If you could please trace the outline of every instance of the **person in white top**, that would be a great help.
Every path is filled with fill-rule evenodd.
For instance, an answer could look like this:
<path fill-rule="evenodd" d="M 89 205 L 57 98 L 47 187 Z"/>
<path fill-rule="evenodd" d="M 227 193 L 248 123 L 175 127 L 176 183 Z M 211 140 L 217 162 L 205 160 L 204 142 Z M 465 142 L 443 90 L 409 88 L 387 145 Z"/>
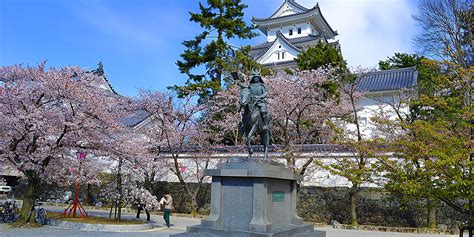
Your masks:
<path fill-rule="evenodd" d="M 163 217 L 166 223 L 166 225 L 169 229 L 170 225 L 170 215 L 171 213 L 174 209 L 173 205 L 173 201 L 172 197 L 169 192 L 165 192 L 165 196 L 161 198 L 160 203 L 162 205 L 164 205 L 164 212 Z"/>

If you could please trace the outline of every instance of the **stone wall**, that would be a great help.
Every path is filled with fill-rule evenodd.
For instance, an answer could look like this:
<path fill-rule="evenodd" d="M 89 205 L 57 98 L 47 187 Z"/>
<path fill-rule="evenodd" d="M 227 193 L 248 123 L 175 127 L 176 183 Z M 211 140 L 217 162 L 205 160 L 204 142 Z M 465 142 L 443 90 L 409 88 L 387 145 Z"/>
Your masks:
<path fill-rule="evenodd" d="M 421 227 L 426 226 L 426 211 L 421 201 L 415 202 L 408 205 L 402 205 L 389 195 L 384 193 L 382 189 L 372 188 L 362 188 L 360 194 L 358 204 L 358 216 L 359 224 L 367 225 Z M 332 220 L 347 224 L 350 223 L 350 205 L 348 193 L 348 188 L 342 187 L 324 187 L 300 186 L 298 207 L 299 215 L 307 221 L 322 223 L 328 223 Z M 154 188 L 154 194 L 161 197 L 166 189 L 172 194 L 177 212 L 183 212 L 190 213 L 191 208 L 189 199 L 184 189 L 179 183 L 157 182 Z M 443 224 L 449 227 L 458 226 L 462 218 L 459 214 L 448 207 L 440 205 L 437 215 L 438 224 Z M 188 184 L 193 188 L 201 185 L 201 191 L 198 196 L 199 214 L 208 214 L 210 206 L 210 184 Z"/>
<path fill-rule="evenodd" d="M 381 188 L 362 188 L 359 197 L 357 207 L 358 220 L 359 224 L 369 225 L 392 226 L 419 227 L 425 227 L 427 222 L 427 212 L 423 201 L 415 201 L 411 203 L 402 205 L 393 197 L 386 193 Z M 308 221 L 321 222 L 329 223 L 332 219 L 342 223 L 350 223 L 350 205 L 348 188 L 342 187 L 311 187 L 301 187 L 299 194 L 300 199 L 298 204 L 300 215 Z M 437 214 L 437 220 L 438 224 L 443 224 L 449 227 L 458 226 L 462 218 L 461 216 L 449 207 L 440 204 Z"/>

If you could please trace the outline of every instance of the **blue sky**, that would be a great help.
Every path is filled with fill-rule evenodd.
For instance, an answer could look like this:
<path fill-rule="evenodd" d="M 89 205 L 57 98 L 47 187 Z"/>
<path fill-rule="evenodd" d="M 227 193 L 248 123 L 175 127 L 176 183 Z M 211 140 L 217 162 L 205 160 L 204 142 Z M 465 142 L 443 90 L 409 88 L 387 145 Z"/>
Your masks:
<path fill-rule="evenodd" d="M 99 61 L 103 62 L 106 75 L 113 86 L 119 93 L 130 96 L 135 96 L 139 88 L 165 90 L 167 86 L 186 82 L 186 76 L 180 74 L 175 63 L 184 49 L 180 42 L 190 39 L 201 31 L 198 25 L 189 21 L 189 12 L 196 12 L 198 8 L 198 1 L 186 0 L 73 0 L 0 0 L 0 66 L 17 64 L 34 65 L 47 59 L 47 66 L 61 67 L 68 65 L 76 65 L 88 69 L 95 69 Z M 416 33 L 415 23 L 410 16 L 416 12 L 416 2 L 408 0 L 318 0 L 322 13 L 333 29 L 337 30 L 339 35 L 336 39 L 340 41 L 343 55 L 352 67 L 374 68 L 379 60 L 398 52 L 415 52 L 411 40 Z M 242 0 L 249 6 L 245 11 L 247 22 L 252 16 L 266 17 L 276 10 L 283 0 Z M 266 39 L 261 35 L 251 40 L 245 40 L 234 42 L 239 45 L 250 45 L 260 43 Z M 312 7 L 318 1 L 312 0 L 296 0 L 305 7 Z"/>

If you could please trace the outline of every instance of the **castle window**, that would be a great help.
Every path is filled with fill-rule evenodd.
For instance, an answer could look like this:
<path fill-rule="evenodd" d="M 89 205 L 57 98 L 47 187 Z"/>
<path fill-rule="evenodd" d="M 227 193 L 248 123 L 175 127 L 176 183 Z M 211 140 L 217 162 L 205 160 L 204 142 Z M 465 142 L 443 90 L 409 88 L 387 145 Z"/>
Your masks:
<path fill-rule="evenodd" d="M 289 29 L 289 34 L 290 36 L 293 35 L 293 30 L 291 29 Z"/>
<path fill-rule="evenodd" d="M 299 35 L 300 33 L 301 35 L 301 28 L 299 28 L 297 30 Z"/>
<path fill-rule="evenodd" d="M 278 51 L 277 56 L 278 60 L 280 60 L 280 53 Z"/>
<path fill-rule="evenodd" d="M 285 57 L 285 52 L 282 52 L 282 59 L 286 58 Z"/>

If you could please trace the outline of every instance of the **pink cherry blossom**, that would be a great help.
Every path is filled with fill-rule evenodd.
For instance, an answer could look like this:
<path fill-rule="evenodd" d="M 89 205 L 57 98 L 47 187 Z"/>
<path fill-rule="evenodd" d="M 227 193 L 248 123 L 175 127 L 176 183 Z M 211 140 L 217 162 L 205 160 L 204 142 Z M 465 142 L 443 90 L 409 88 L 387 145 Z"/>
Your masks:
<path fill-rule="evenodd" d="M 118 122 L 120 118 L 126 116 L 123 109 L 126 104 L 126 99 L 102 88 L 102 80 L 92 73 L 88 73 L 77 67 L 70 66 L 59 69 L 54 68 L 46 69 L 44 62 L 36 67 L 25 67 L 20 65 L 0 67 L 0 76 L 2 92 L 0 96 L 0 133 L 2 137 L 0 141 L 0 162 L 9 164 L 20 171 L 28 180 L 28 190 L 24 200 L 24 207 L 21 213 L 22 218 L 27 218 L 33 202 L 39 194 L 41 182 L 54 182 L 62 184 L 68 175 L 75 152 L 80 149 L 89 153 L 99 155 L 108 151 L 109 139 L 109 134 L 114 134 L 123 129 L 123 125 Z"/>

